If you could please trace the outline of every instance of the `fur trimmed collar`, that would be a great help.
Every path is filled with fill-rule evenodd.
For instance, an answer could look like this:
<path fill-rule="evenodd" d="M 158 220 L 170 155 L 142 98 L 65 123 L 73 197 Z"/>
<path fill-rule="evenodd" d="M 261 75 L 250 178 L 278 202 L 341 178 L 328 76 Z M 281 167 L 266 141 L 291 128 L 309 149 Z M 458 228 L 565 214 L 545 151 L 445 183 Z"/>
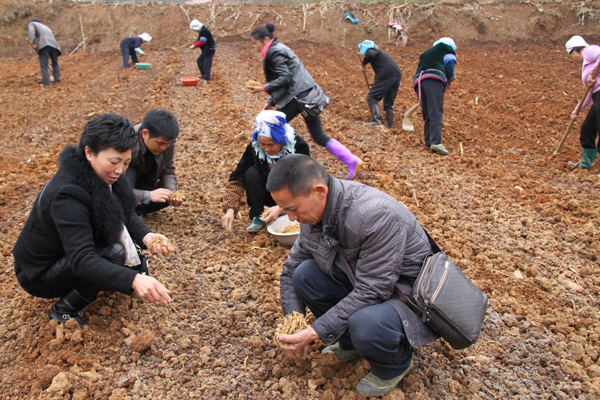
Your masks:
<path fill-rule="evenodd" d="M 135 210 L 136 200 L 131 187 L 124 173 L 119 178 L 112 186 L 112 192 L 108 185 L 98 177 L 85 157 L 78 154 L 76 146 L 66 146 L 59 156 L 59 174 L 64 176 L 65 183 L 79 186 L 89 194 L 91 202 L 91 221 L 94 234 L 95 243 L 115 243 L 119 241 L 123 225 L 128 222 L 125 216 Z"/>

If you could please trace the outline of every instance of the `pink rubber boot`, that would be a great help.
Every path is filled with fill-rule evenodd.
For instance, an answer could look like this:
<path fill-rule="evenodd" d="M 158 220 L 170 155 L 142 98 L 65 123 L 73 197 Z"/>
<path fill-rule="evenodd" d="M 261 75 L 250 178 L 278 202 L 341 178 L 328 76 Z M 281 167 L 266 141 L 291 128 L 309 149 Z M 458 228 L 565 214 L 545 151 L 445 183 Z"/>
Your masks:
<path fill-rule="evenodd" d="M 363 163 L 361 159 L 357 156 L 353 155 L 351 151 L 338 141 L 334 139 L 330 139 L 327 143 L 325 147 L 329 152 L 347 165 L 349 171 L 348 175 L 348 179 L 351 180 L 355 177 L 360 167 Z"/>

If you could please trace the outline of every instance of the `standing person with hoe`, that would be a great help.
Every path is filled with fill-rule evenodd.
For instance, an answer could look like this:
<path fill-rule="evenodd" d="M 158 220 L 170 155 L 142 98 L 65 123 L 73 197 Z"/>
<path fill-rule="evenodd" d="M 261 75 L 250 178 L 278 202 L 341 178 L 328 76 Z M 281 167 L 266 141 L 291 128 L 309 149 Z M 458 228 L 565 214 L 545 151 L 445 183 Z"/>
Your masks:
<path fill-rule="evenodd" d="M 199 34 L 197 42 L 191 45 L 189 49 L 200 48 L 201 50 L 201 54 L 196 61 L 202 78 L 207 82 L 209 82 L 211 77 L 211 71 L 213 58 L 215 53 L 216 45 L 213 35 L 202 23 L 195 19 L 190 22 L 190 29 L 199 32 Z"/>
<path fill-rule="evenodd" d="M 566 42 L 566 49 L 574 61 L 582 64 L 582 73 L 581 77 L 584 86 L 590 88 L 582 104 L 578 104 L 571 116 L 572 119 L 577 119 L 581 110 L 593 101 L 591 108 L 581 126 L 580 135 L 580 143 L 582 147 L 582 157 L 580 162 L 571 164 L 576 167 L 591 170 L 592 165 L 598 154 L 598 140 L 600 129 L 600 76 L 593 77 L 593 74 L 600 61 L 600 46 L 594 45 L 590 45 L 580 36 L 573 36 L 570 40 Z"/>
<path fill-rule="evenodd" d="M 134 65 L 138 63 L 137 54 L 144 54 L 140 47 L 143 43 L 151 41 L 152 37 L 147 33 L 144 33 L 138 36 L 124 38 L 120 43 L 120 47 L 122 55 L 123 63 L 123 68 L 129 68 L 129 58 L 130 56 Z"/>
<path fill-rule="evenodd" d="M 53 34 L 52 30 L 42 23 L 39 18 L 32 18 L 27 26 L 28 32 L 28 37 L 31 47 L 36 50 L 38 55 L 42 78 L 42 84 L 45 86 L 51 86 L 50 78 L 48 68 L 48 62 L 51 58 L 53 77 L 55 83 L 61 82 L 60 73 L 60 68 L 58 62 L 58 57 L 62 54 L 60 47 Z"/>
<path fill-rule="evenodd" d="M 270 95 L 262 110 L 273 110 L 277 105 L 277 110 L 285 113 L 288 124 L 301 112 L 295 100 L 306 98 L 313 88 L 319 87 L 295 53 L 288 47 L 280 42 L 273 34 L 275 27 L 272 23 L 265 26 L 259 26 L 253 29 L 250 35 L 255 50 L 260 53 L 263 63 L 264 71 L 267 83 L 260 86 L 246 86 L 253 94 L 266 93 Z M 348 179 L 353 179 L 363 162 L 340 142 L 327 136 L 323 131 L 319 115 L 311 118 L 304 117 L 306 125 L 314 141 L 319 145 L 324 147 L 332 154 L 348 166 Z"/>
<path fill-rule="evenodd" d="M 457 61 L 455 52 L 457 48 L 452 38 L 444 37 L 435 42 L 431 48 L 421 54 L 419 63 L 414 77 L 413 86 L 418 96 L 419 102 L 422 109 L 424 124 L 424 136 L 426 149 L 444 155 L 450 154 L 442 143 L 442 129 L 443 107 L 445 91 L 455 78 L 454 67 Z"/>
<path fill-rule="evenodd" d="M 370 63 L 375 75 L 374 81 L 370 88 L 366 98 L 371 114 L 371 122 L 364 124 L 368 126 L 381 125 L 381 111 L 378 102 L 383 99 L 383 107 L 385 111 L 385 118 L 384 127 L 391 129 L 393 121 L 393 105 L 399 89 L 401 81 L 401 72 L 398 66 L 390 56 L 378 49 L 377 45 L 372 41 L 366 40 L 358 45 L 360 53 L 364 55 L 361 68 L 364 70 L 366 65 Z"/>

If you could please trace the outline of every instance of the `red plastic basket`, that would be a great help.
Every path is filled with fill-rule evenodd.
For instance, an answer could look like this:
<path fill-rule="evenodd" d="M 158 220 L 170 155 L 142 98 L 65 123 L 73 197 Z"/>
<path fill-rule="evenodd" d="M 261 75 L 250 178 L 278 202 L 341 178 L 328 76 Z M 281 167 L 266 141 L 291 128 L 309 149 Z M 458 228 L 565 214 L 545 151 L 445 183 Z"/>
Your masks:
<path fill-rule="evenodd" d="M 184 86 L 195 86 L 198 84 L 199 80 L 199 78 L 197 77 L 184 77 L 186 78 L 181 78 L 181 81 Z"/>

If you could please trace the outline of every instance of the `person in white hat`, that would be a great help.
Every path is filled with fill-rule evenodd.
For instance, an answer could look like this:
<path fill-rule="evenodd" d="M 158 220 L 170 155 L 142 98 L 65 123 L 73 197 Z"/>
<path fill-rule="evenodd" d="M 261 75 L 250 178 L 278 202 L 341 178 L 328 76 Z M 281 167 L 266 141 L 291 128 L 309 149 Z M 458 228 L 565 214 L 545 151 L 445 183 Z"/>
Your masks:
<path fill-rule="evenodd" d="M 198 58 L 197 63 L 200 73 L 200 74 L 205 81 L 210 82 L 212 63 L 215 52 L 216 44 L 213 36 L 209 30 L 202 23 L 195 19 L 190 22 L 190 29 L 199 32 L 198 40 L 194 44 L 190 45 L 190 49 L 200 48 L 202 52 Z"/>
<path fill-rule="evenodd" d="M 446 88 L 455 79 L 454 72 L 454 67 L 457 61 L 455 50 L 458 48 L 452 38 L 444 37 L 435 42 L 432 47 L 421 54 L 418 66 L 413 81 L 413 86 L 418 96 L 424 120 L 424 137 L 427 150 L 448 156 L 449 152 L 442 143 L 442 122 L 444 97 Z"/>
<path fill-rule="evenodd" d="M 140 47 L 144 42 L 148 42 L 152 40 L 152 37 L 148 33 L 144 33 L 138 36 L 126 37 L 121 41 L 120 46 L 121 51 L 123 60 L 123 68 L 129 68 L 129 57 L 131 56 L 132 61 L 134 65 L 138 63 L 137 53 L 143 54 L 143 51 L 141 51 Z"/>
<path fill-rule="evenodd" d="M 600 73 L 594 80 L 593 73 L 600 61 L 600 46 L 594 45 L 590 45 L 580 36 L 573 36 L 565 45 L 567 51 L 575 62 L 582 64 L 582 81 L 585 86 L 591 88 L 580 109 L 576 114 L 577 108 L 571 114 L 571 119 L 578 119 L 580 111 L 593 101 L 591 108 L 581 126 L 580 135 L 580 143 L 582 147 L 582 158 L 580 162 L 574 163 L 570 163 L 574 166 L 590 170 L 595 159 L 598 153 L 598 143 L 600 120 Z"/>

